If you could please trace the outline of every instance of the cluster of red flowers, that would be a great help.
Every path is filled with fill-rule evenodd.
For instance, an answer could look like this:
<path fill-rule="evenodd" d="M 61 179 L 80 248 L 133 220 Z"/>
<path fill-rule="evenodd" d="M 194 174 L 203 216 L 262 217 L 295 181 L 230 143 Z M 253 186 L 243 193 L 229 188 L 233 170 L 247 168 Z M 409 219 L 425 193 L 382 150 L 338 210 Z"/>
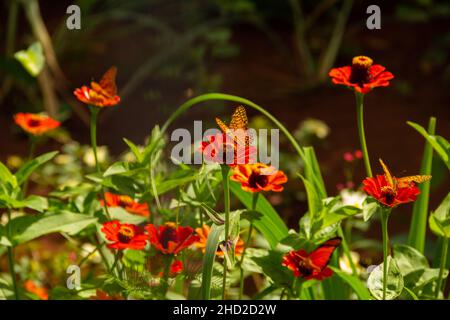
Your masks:
<path fill-rule="evenodd" d="M 156 249 L 162 253 L 176 255 L 182 250 L 188 247 L 198 240 L 198 236 L 194 232 L 192 228 L 188 226 L 187 227 L 177 226 L 173 223 L 169 222 L 161 226 L 157 227 L 152 224 L 148 224 L 144 228 L 133 224 L 121 223 L 117 220 L 113 220 L 104 223 L 101 230 L 104 234 L 106 239 L 109 241 L 108 247 L 114 249 L 129 249 L 140 250 L 144 249 L 148 241 Z"/>

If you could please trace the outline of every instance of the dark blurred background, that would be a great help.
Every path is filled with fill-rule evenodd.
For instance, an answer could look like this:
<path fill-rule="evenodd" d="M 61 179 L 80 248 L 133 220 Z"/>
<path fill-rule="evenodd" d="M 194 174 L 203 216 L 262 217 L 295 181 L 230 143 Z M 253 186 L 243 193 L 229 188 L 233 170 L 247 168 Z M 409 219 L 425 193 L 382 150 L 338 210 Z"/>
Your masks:
<path fill-rule="evenodd" d="M 56 113 L 73 139 L 88 145 L 89 131 L 86 123 L 87 109 L 72 98 L 71 90 L 94 79 L 98 80 L 110 65 L 118 66 L 118 87 L 122 103 L 101 113 L 98 143 L 108 146 L 113 155 L 118 155 L 126 149 L 122 136 L 142 145 L 155 124 L 162 124 L 177 106 L 193 96 L 208 92 L 222 92 L 245 97 L 265 107 L 284 123 L 303 143 L 315 146 L 329 193 L 336 194 L 336 185 L 348 182 L 343 153 L 359 149 L 353 92 L 331 84 L 327 74 L 330 68 L 350 64 L 353 56 L 362 54 L 372 57 L 376 63 L 386 66 L 396 76 L 389 87 L 377 89 L 365 96 L 366 137 L 375 172 L 380 172 L 376 160 L 381 157 L 390 165 L 392 171 L 399 176 L 418 174 L 424 145 L 424 139 L 405 122 L 413 121 L 425 126 L 431 116 L 437 117 L 437 133 L 449 139 L 450 135 L 450 5 L 448 0 L 355 1 L 347 0 L 233 0 L 199 0 L 195 1 L 153 0 L 5 1 L 0 4 L 1 87 L 0 92 L 0 157 L 3 162 L 12 154 L 26 154 L 27 140 L 12 123 L 12 115 L 20 111 Z M 28 75 L 11 54 L 47 35 L 51 37 L 50 47 L 43 50 L 55 53 L 56 61 L 45 68 L 45 79 L 35 79 Z M 202 120 L 212 125 L 215 116 L 228 117 L 231 111 L 229 104 L 217 102 L 194 108 L 172 127 L 192 128 L 192 120 Z M 435 209 L 449 189 L 449 175 L 443 164 L 435 160 L 430 207 Z M 297 199 L 284 202 L 283 215 L 294 228 L 306 205 Z M 81 30 L 67 30 L 66 25 L 66 9 L 72 3 L 81 7 Z M 373 3 L 381 7 L 381 30 L 370 30 L 366 28 L 367 7 Z M 408 231 L 412 205 L 407 205 L 396 210 L 395 224 L 400 233 Z M 364 176 L 362 162 L 354 165 L 352 180 L 356 188 Z M 253 124 L 263 126 L 266 122 L 248 109 Z M 285 145 L 286 162 L 279 165 L 295 167 L 296 162 L 289 159 L 289 146 Z M 49 96 L 43 98 L 42 80 L 51 83 Z M 301 182 L 294 179 L 289 189 L 301 189 Z M 54 148 L 57 142 L 49 141 L 48 148 Z"/>

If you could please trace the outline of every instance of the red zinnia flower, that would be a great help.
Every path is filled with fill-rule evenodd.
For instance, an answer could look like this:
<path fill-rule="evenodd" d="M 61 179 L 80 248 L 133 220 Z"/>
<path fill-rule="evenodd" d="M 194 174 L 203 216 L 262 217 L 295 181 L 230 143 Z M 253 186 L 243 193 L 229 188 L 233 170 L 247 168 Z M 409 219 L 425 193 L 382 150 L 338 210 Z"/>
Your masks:
<path fill-rule="evenodd" d="M 122 224 L 117 220 L 112 220 L 114 221 L 109 221 L 103 224 L 103 226 L 101 230 L 104 234 L 106 239 L 113 242 L 107 245 L 112 249 L 130 249 L 139 250 L 144 249 L 146 245 L 147 235 L 144 234 L 144 230 L 135 225 L 131 224 Z"/>
<path fill-rule="evenodd" d="M 328 266 L 329 261 L 334 251 L 341 243 L 341 238 L 337 237 L 327 241 L 310 253 L 302 249 L 296 251 L 292 251 L 283 257 L 282 265 L 287 267 L 294 272 L 294 277 L 302 277 L 307 280 L 312 279 L 322 280 L 332 276 L 333 272 Z"/>
<path fill-rule="evenodd" d="M 281 192 L 283 188 L 282 184 L 287 183 L 287 177 L 282 170 L 277 170 L 273 167 L 260 163 L 253 164 L 239 165 L 235 167 L 230 179 L 234 181 L 240 182 L 243 190 L 251 192 L 270 191 Z"/>
<path fill-rule="evenodd" d="M 103 76 L 100 82 L 101 83 L 91 82 L 91 87 L 83 86 L 75 90 L 74 93 L 77 99 L 84 103 L 95 106 L 100 107 L 107 107 L 116 105 L 120 102 L 120 98 L 117 94 L 117 89 L 115 81 L 117 71 L 117 67 L 111 67 Z"/>
<path fill-rule="evenodd" d="M 250 146 L 236 142 L 232 137 L 224 133 L 219 133 L 215 135 L 207 137 L 208 141 L 201 142 L 200 151 L 203 155 L 204 159 L 211 162 L 215 162 L 221 164 L 226 164 L 232 166 L 239 164 L 254 163 L 256 160 L 256 149 L 254 146 Z"/>
<path fill-rule="evenodd" d="M 180 226 L 176 227 L 174 223 L 169 222 L 164 225 L 158 228 L 152 224 L 147 225 L 146 229 L 148 233 L 148 237 L 151 244 L 158 250 L 164 254 L 177 254 L 182 250 L 188 247 L 198 240 L 198 236 L 194 234 L 194 230 L 190 226 L 184 227 Z"/>
<path fill-rule="evenodd" d="M 48 116 L 41 114 L 23 113 L 19 113 L 14 116 L 15 123 L 21 127 L 25 131 L 30 134 L 37 136 L 41 135 L 60 126 L 61 123 Z"/>
<path fill-rule="evenodd" d="M 142 204 L 135 201 L 130 197 L 126 195 L 119 195 L 107 192 L 105 194 L 106 205 L 109 207 L 121 207 L 131 213 L 141 216 L 145 217 L 149 217 L 150 214 L 149 209 L 147 204 Z M 100 199 L 100 204 L 104 207 L 104 201 Z"/>
<path fill-rule="evenodd" d="M 338 84 L 345 85 L 349 87 L 353 87 L 356 91 L 364 94 L 370 92 L 375 87 L 389 86 L 389 80 L 393 79 L 394 77 L 392 73 L 386 70 L 385 66 L 377 65 L 372 65 L 374 61 L 370 58 L 365 56 L 358 56 L 353 58 L 352 62 L 352 66 L 346 66 L 338 68 L 333 68 L 329 73 L 330 78 L 331 76 L 333 84 Z"/>
<path fill-rule="evenodd" d="M 374 198 L 379 202 L 384 205 L 392 208 L 397 206 L 400 204 L 415 201 L 417 197 L 420 193 L 420 189 L 415 184 L 430 180 L 431 176 L 426 175 L 422 176 L 419 175 L 399 178 L 393 176 L 388 168 L 380 158 L 380 162 L 383 168 L 385 175 L 377 175 L 376 177 L 366 178 L 363 182 L 363 189 L 366 193 Z"/>
<path fill-rule="evenodd" d="M 41 299 L 44 300 L 48 300 L 49 296 L 48 293 L 48 289 L 42 286 L 37 285 L 34 281 L 30 280 L 27 280 L 24 284 L 24 286 L 25 290 L 37 296 Z"/>
<path fill-rule="evenodd" d="M 124 300 L 124 298 L 119 294 L 117 294 L 111 295 L 106 292 L 99 289 L 96 290 L 96 295 L 89 298 L 89 300 Z"/>

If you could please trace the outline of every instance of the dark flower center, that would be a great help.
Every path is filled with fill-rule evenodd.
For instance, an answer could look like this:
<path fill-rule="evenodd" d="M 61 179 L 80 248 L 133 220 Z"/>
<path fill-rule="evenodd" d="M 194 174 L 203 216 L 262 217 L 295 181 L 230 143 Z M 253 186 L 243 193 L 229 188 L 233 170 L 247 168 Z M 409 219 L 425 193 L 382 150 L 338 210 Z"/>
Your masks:
<path fill-rule="evenodd" d="M 124 207 L 125 207 L 132 204 L 133 200 L 128 196 L 119 196 L 119 206 Z"/>
<path fill-rule="evenodd" d="M 253 188 L 265 187 L 267 185 L 268 181 L 268 176 L 266 175 L 261 175 L 261 174 L 253 171 L 248 180 L 249 185 Z"/>
<path fill-rule="evenodd" d="M 33 119 L 29 119 L 28 122 L 28 126 L 31 127 L 36 127 L 40 126 L 41 122 L 40 120 Z"/>
<path fill-rule="evenodd" d="M 125 243 L 129 243 L 135 235 L 134 229 L 128 226 L 121 226 L 118 234 L 118 238 L 120 242 Z"/>
<path fill-rule="evenodd" d="M 395 198 L 395 194 L 394 194 L 390 192 L 386 193 L 385 194 L 386 203 L 389 205 L 390 205 L 394 202 Z"/>
<path fill-rule="evenodd" d="M 299 262 L 298 267 L 299 270 L 302 275 L 303 276 L 307 277 L 307 276 L 311 275 L 313 271 L 310 267 L 308 263 L 304 260 L 303 260 Z"/>
<path fill-rule="evenodd" d="M 369 72 L 369 70 L 372 65 L 373 61 L 371 58 L 364 56 L 358 56 L 353 58 L 352 63 L 352 69 L 350 78 L 350 82 L 361 86 L 366 83 L 370 82 L 371 78 L 371 76 Z"/>
<path fill-rule="evenodd" d="M 175 227 L 169 224 L 166 224 L 166 225 L 162 232 L 161 231 L 160 242 L 163 247 L 164 248 L 168 248 L 168 244 L 170 241 L 175 242 L 177 241 L 177 233 Z"/>

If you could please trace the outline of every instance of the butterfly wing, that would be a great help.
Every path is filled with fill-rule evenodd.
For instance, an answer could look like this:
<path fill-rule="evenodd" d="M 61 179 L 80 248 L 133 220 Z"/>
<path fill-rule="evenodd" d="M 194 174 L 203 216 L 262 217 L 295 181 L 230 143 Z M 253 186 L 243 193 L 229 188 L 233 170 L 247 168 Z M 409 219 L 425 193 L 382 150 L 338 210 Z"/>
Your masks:
<path fill-rule="evenodd" d="M 386 180 L 389 186 L 393 189 L 395 188 L 395 185 L 394 178 L 387 166 L 383 161 L 382 159 L 379 159 L 381 165 L 383 169 Z"/>
<path fill-rule="evenodd" d="M 408 176 L 400 178 L 397 178 L 397 183 L 399 187 L 406 187 L 411 186 L 412 183 L 422 183 L 430 180 L 432 176 L 430 175 L 415 175 L 413 176 Z"/>
<path fill-rule="evenodd" d="M 228 133 L 226 132 L 230 129 L 228 127 L 221 119 L 217 118 L 215 119 L 217 124 L 222 131 L 224 133 Z"/>
<path fill-rule="evenodd" d="M 309 258 L 314 266 L 318 267 L 321 271 L 326 268 L 335 249 L 339 246 L 341 242 L 341 238 L 339 237 L 335 237 L 325 242 L 317 248 L 312 252 L 310 253 Z"/>
<path fill-rule="evenodd" d="M 245 108 L 242 106 L 238 106 L 235 110 L 231 118 L 230 126 L 229 124 L 230 129 L 235 130 L 239 129 L 246 130 L 248 129 L 248 119 L 247 117 Z"/>
<path fill-rule="evenodd" d="M 117 69 L 114 65 L 106 71 L 101 80 L 99 84 L 103 91 L 107 93 L 110 96 L 114 96 L 117 94 L 116 79 Z"/>

